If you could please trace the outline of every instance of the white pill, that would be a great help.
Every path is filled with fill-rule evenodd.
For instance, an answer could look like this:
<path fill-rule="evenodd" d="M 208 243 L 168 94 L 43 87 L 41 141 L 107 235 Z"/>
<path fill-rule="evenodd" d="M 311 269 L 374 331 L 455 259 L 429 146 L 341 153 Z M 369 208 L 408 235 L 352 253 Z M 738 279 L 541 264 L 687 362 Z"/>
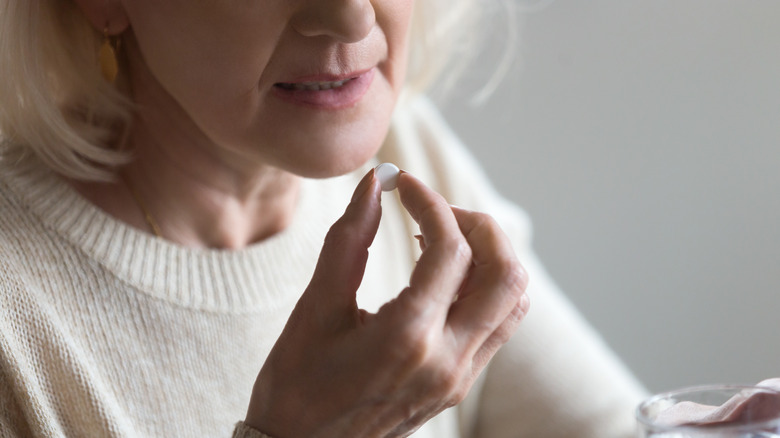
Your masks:
<path fill-rule="evenodd" d="M 400 171 L 398 167 L 391 163 L 382 163 L 375 168 L 376 177 L 379 179 L 382 191 L 393 191 L 397 186 L 397 182 L 399 177 Z"/>

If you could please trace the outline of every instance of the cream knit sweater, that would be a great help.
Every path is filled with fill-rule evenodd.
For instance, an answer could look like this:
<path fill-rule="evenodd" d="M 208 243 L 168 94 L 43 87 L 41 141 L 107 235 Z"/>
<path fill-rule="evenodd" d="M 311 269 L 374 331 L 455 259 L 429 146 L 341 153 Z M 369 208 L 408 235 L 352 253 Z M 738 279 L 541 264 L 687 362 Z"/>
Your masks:
<path fill-rule="evenodd" d="M 195 250 L 181 247 L 126 226 L 90 204 L 33 158 L 0 159 L 0 436 L 83 437 L 194 437 L 263 436 L 258 432 L 236 424 L 244 416 L 255 377 L 312 272 L 327 228 L 341 215 L 364 169 L 343 177 L 304 181 L 295 221 L 284 232 L 242 251 Z M 551 284 L 529 249 L 529 225 L 523 213 L 498 197 L 459 142 L 454 138 L 429 102 L 419 99 L 400 106 L 380 159 L 394 162 L 431 184 L 454 204 L 493 213 L 511 236 L 530 275 L 531 313 L 509 344 L 498 354 L 465 403 L 436 417 L 413 436 L 417 438 L 628 437 L 632 432 L 632 408 L 644 392 Z M 394 194 L 384 194 L 382 221 L 359 297 L 362 306 L 373 311 L 405 286 L 417 253 L 414 230 Z"/>

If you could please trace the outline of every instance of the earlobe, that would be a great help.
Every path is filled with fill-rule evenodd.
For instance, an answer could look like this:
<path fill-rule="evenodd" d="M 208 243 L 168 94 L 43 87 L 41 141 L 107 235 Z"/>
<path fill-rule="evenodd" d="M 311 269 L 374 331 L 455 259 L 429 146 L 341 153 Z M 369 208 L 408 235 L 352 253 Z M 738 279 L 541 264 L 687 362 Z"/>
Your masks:
<path fill-rule="evenodd" d="M 129 20 L 121 0 L 72 0 L 79 8 L 95 29 L 101 33 L 106 33 L 109 35 L 118 35 L 124 32 L 129 26 Z"/>

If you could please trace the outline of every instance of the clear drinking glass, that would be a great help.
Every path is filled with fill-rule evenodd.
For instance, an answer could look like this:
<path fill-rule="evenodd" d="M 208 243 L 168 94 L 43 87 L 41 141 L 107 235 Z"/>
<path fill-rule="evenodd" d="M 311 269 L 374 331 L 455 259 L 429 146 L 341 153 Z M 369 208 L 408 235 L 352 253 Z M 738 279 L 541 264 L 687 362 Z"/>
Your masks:
<path fill-rule="evenodd" d="M 637 426 L 637 438 L 780 438 L 780 392 L 772 389 L 758 386 L 724 385 L 713 385 L 685 388 L 653 396 L 640 404 L 636 411 Z"/>

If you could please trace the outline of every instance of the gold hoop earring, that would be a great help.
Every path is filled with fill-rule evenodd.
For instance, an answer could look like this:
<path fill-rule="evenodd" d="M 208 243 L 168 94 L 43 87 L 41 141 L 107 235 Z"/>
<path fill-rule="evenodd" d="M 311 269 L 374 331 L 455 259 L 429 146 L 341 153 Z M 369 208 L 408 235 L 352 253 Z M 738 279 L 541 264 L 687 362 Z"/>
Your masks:
<path fill-rule="evenodd" d="M 118 72 L 117 50 L 119 49 L 119 40 L 115 38 L 116 44 L 108 34 L 108 27 L 106 26 L 103 32 L 103 41 L 99 51 L 99 60 L 100 68 L 103 78 L 110 83 L 114 83 Z"/>

